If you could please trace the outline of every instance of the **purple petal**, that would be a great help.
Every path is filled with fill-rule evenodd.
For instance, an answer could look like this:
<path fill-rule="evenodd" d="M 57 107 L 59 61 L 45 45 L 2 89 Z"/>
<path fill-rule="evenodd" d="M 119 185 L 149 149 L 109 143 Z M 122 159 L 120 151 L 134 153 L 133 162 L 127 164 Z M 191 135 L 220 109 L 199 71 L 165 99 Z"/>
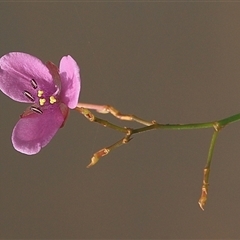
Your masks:
<path fill-rule="evenodd" d="M 29 155 L 35 154 L 39 152 L 41 148 L 47 145 L 53 137 L 64 122 L 64 117 L 58 105 L 55 105 L 54 107 L 43 110 L 43 114 L 35 113 L 35 112 L 20 119 L 17 123 L 13 130 L 12 137 L 12 142 L 15 149 L 20 152 Z"/>
<path fill-rule="evenodd" d="M 14 100 L 21 102 L 31 102 L 25 95 L 24 97 L 23 91 L 29 91 L 29 92 L 33 91 L 33 87 L 31 83 L 31 79 L 34 79 L 37 84 L 39 89 L 46 90 L 50 92 L 54 92 L 55 88 L 54 83 L 48 69 L 42 61 L 35 57 L 25 53 L 17 52 L 13 52 L 5 55 L 0 58 L 0 90 L 8 96 Z"/>
<path fill-rule="evenodd" d="M 70 109 L 74 109 L 77 105 L 80 91 L 80 70 L 77 64 L 74 59 L 70 56 L 69 55 L 63 57 L 60 62 L 60 66 L 59 68 L 61 79 L 62 86 L 61 87 L 61 99 Z"/>

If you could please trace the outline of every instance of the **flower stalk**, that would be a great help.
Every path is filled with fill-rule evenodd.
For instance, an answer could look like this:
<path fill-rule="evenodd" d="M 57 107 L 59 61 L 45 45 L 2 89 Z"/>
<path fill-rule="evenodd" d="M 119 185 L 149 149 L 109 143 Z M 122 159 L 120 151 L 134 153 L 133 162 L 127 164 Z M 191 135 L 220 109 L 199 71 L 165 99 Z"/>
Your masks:
<path fill-rule="evenodd" d="M 125 134 L 125 136 L 121 139 L 112 145 L 104 148 L 96 152 L 91 159 L 91 163 L 87 166 L 88 168 L 94 165 L 98 162 L 100 158 L 106 156 L 110 151 L 127 143 L 132 139 L 131 136 L 135 134 L 142 133 L 152 130 L 187 130 L 207 128 L 212 128 L 214 130 L 209 149 L 207 161 L 203 173 L 203 181 L 200 198 L 198 202 L 201 209 L 203 210 L 207 200 L 209 185 L 210 168 L 212 160 L 213 154 L 214 149 L 217 137 L 221 129 L 222 129 L 229 124 L 240 120 L 240 114 L 236 114 L 226 118 L 217 121 L 197 123 L 183 124 L 164 124 L 158 123 L 154 120 L 150 122 L 151 121 L 146 121 L 133 115 L 121 113 L 113 107 L 108 105 L 97 105 L 81 103 L 78 103 L 75 109 L 86 117 L 89 121 L 98 123 L 105 127 L 107 127 Z M 109 113 L 120 120 L 135 121 L 146 126 L 137 128 L 135 129 L 124 127 L 119 126 L 97 117 L 92 114 L 89 109 L 96 111 L 100 113 Z"/>

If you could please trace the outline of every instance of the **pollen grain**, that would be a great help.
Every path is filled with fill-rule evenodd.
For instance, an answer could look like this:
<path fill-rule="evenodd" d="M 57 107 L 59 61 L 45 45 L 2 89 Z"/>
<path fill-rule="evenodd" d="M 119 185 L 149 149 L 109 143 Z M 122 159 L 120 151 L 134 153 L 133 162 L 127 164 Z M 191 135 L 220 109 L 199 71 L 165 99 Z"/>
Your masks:
<path fill-rule="evenodd" d="M 50 99 L 50 103 L 53 104 L 57 101 L 55 97 L 53 96 L 51 96 Z"/>
<path fill-rule="evenodd" d="M 42 106 L 45 104 L 46 100 L 47 99 L 41 98 L 39 100 L 39 104 Z"/>
<path fill-rule="evenodd" d="M 38 97 L 42 97 L 42 96 L 44 92 L 45 91 L 39 90 L 38 91 Z"/>

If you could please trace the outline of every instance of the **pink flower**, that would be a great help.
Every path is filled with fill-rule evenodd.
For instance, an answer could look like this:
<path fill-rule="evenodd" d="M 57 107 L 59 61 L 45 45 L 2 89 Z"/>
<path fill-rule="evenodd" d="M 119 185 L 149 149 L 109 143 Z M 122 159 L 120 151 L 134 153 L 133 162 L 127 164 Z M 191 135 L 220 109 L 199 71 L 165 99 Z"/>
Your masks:
<path fill-rule="evenodd" d="M 77 106 L 80 89 L 80 71 L 78 66 L 74 59 L 70 56 L 65 56 L 61 59 L 59 69 L 51 62 L 44 63 L 37 58 L 28 54 L 19 52 L 13 52 L 5 55 L 0 58 L 0 90 L 15 101 L 33 104 L 24 112 L 14 128 L 12 134 L 12 142 L 15 149 L 20 152 L 30 155 L 38 153 L 42 147 L 46 146 L 64 123 L 67 117 L 69 109 L 73 109 Z"/>

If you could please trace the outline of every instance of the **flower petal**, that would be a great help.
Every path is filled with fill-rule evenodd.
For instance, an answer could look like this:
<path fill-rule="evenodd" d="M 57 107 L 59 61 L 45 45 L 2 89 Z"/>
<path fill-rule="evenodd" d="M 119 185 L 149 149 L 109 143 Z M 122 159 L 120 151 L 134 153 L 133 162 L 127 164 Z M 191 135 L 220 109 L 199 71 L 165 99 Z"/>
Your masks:
<path fill-rule="evenodd" d="M 60 66 L 59 68 L 61 79 L 61 84 L 62 82 L 61 89 L 61 99 L 69 108 L 73 109 L 77 106 L 80 90 L 80 70 L 75 60 L 69 55 L 63 57 L 60 62 Z"/>
<path fill-rule="evenodd" d="M 54 105 L 54 107 L 48 108 L 44 110 L 42 114 L 33 112 L 32 114 L 27 115 L 19 120 L 13 130 L 12 137 L 12 142 L 15 149 L 20 152 L 29 155 L 35 154 L 39 152 L 41 148 L 47 145 L 53 137 L 64 122 L 64 117 L 58 105 Z"/>
<path fill-rule="evenodd" d="M 37 83 L 37 87 L 42 90 L 46 90 L 51 92 L 55 91 L 54 83 L 48 69 L 42 61 L 35 57 L 25 53 L 17 52 L 12 52 L 5 55 L 0 58 L 0 90 L 8 96 L 14 100 L 21 102 L 33 102 L 23 94 L 23 91 L 27 91 L 29 92 L 33 91 L 32 78 Z"/>

